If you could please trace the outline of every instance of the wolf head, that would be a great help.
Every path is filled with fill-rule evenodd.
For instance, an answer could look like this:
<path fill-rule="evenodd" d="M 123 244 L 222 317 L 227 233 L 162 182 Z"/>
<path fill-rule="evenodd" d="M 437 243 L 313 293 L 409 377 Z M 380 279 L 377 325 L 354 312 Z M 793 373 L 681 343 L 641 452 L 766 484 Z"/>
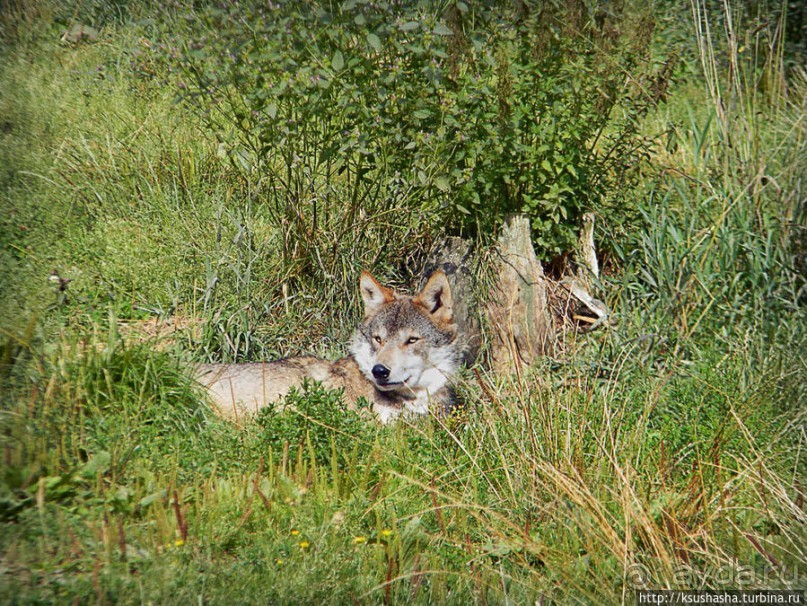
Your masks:
<path fill-rule="evenodd" d="M 454 321 L 450 289 L 445 274 L 439 270 L 434 273 L 420 292 L 413 296 L 401 295 L 383 286 L 367 272 L 361 273 L 360 286 L 366 316 L 355 333 L 350 350 L 363 373 L 381 392 L 395 392 L 405 398 L 417 397 L 425 392 L 432 394 L 443 387 L 456 371 L 460 360 L 460 349 L 457 345 L 457 327 Z"/>

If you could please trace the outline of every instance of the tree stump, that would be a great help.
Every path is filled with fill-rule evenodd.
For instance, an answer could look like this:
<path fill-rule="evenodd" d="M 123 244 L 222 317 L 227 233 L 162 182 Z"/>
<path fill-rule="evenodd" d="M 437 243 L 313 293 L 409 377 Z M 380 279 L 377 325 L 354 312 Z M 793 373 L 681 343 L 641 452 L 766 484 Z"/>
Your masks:
<path fill-rule="evenodd" d="M 529 219 L 519 215 L 507 219 L 500 233 L 494 254 L 484 256 L 489 263 L 492 258 L 495 264 L 487 273 L 493 277 L 493 283 L 487 293 L 481 293 L 477 283 L 474 265 L 479 260 L 470 241 L 455 237 L 447 238 L 436 247 L 429 256 L 421 280 L 421 287 L 434 270 L 441 269 L 447 274 L 454 302 L 454 313 L 463 346 L 463 360 L 467 365 L 476 361 L 483 342 L 483 325 L 485 334 L 487 361 L 496 372 L 520 372 L 522 365 L 532 364 L 538 356 L 554 353 L 555 334 L 547 302 L 547 288 L 542 266 L 536 256 L 532 246 Z"/>
<path fill-rule="evenodd" d="M 547 292 L 545 275 L 532 246 L 529 219 L 521 215 L 515 215 L 507 218 L 498 238 L 498 256 L 496 280 L 489 293 L 485 311 L 491 335 L 490 344 L 491 365 L 496 372 L 520 372 L 523 365 L 531 365 L 538 356 L 552 354 L 554 350 L 555 335 L 547 302 Z"/>

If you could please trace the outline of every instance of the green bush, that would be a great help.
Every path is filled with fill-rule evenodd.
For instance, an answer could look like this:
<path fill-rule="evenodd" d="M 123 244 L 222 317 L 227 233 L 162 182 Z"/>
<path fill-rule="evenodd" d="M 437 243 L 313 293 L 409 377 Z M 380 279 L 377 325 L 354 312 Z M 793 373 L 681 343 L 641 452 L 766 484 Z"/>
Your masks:
<path fill-rule="evenodd" d="M 319 465 L 337 464 L 342 465 L 350 458 L 363 458 L 372 444 L 371 436 L 372 430 L 360 412 L 349 408 L 343 400 L 341 391 L 328 389 L 317 383 L 305 382 L 301 389 L 293 389 L 286 398 L 283 407 L 268 407 L 262 410 L 257 419 L 260 430 L 258 438 L 264 447 L 269 446 L 276 454 L 288 449 L 294 454 L 301 448 L 312 461 Z"/>
<path fill-rule="evenodd" d="M 671 63 L 657 69 L 648 56 L 654 22 L 622 12 L 589 14 L 580 2 L 558 10 L 549 5 L 539 10 L 453 3 L 374 3 L 355 1 L 333 4 L 314 1 L 271 6 L 247 1 L 193 12 L 178 39 L 190 38 L 191 42 L 169 44 L 168 56 L 178 55 L 184 76 L 178 84 L 186 102 L 204 117 L 234 166 L 257 181 L 278 225 L 286 232 L 288 262 L 322 262 L 358 221 L 364 235 L 357 238 L 359 247 L 376 232 L 408 234 L 413 223 L 418 234 L 437 226 L 490 233 L 509 212 L 525 212 L 531 216 L 536 243 L 544 254 L 557 254 L 572 248 L 580 214 L 597 208 L 612 228 L 634 219 L 628 184 L 638 175 L 652 143 L 640 134 L 638 119 L 665 96 Z"/>

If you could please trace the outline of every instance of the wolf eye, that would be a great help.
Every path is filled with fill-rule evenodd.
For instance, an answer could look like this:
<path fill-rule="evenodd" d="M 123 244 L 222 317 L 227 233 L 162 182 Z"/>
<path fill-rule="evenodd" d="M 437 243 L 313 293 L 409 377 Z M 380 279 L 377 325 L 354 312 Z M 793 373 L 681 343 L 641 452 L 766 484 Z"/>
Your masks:
<path fill-rule="evenodd" d="M 382 343 L 382 339 L 380 336 L 376 335 L 374 337 L 373 335 L 373 340 L 378 344 L 380 345 Z"/>
<path fill-rule="evenodd" d="M 409 338 L 408 338 L 406 342 L 406 344 L 410 345 L 415 343 L 419 341 L 421 339 L 418 337 L 413 336 Z"/>

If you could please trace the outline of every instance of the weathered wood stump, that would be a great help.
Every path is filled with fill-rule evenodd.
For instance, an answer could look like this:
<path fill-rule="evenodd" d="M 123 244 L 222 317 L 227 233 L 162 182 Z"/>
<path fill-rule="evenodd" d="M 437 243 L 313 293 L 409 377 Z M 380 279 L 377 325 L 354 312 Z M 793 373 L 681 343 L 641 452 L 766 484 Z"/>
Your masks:
<path fill-rule="evenodd" d="M 490 352 L 491 365 L 496 372 L 520 372 L 522 366 L 532 364 L 539 355 L 551 354 L 554 350 L 555 337 L 547 302 L 546 281 L 541 263 L 537 259 L 532 245 L 529 218 L 517 214 L 508 218 L 503 226 L 498 239 L 498 256 L 496 281 L 489 293 L 485 308 L 488 325 L 491 333 Z"/>
<path fill-rule="evenodd" d="M 513 216 L 507 219 L 501 231 L 493 254 L 486 256 L 488 260 L 493 259 L 495 264 L 487 273 L 493 277 L 493 282 L 483 296 L 475 278 L 480 272 L 475 270 L 474 264 L 479 258 L 471 242 L 458 238 L 447 238 L 431 253 L 425 267 L 422 282 L 436 269 L 441 268 L 447 275 L 454 299 L 454 313 L 463 341 L 463 355 L 466 365 L 476 360 L 483 342 L 482 334 L 484 325 L 487 359 L 494 371 L 507 373 L 520 372 L 522 366 L 532 364 L 538 356 L 553 353 L 555 337 L 547 302 L 546 282 L 542 267 L 532 247 L 529 220 L 523 216 Z"/>

